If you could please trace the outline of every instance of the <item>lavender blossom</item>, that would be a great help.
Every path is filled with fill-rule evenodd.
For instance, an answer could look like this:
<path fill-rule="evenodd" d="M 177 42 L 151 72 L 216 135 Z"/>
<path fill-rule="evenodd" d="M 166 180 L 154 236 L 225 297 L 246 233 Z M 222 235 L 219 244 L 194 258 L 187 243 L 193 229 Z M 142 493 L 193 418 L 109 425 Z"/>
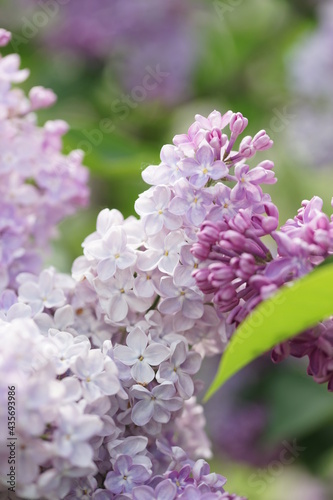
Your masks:
<path fill-rule="evenodd" d="M 40 87 L 33 87 L 27 99 L 21 90 L 12 88 L 12 84 L 24 82 L 29 74 L 28 70 L 19 70 L 20 60 L 15 53 L 0 58 L 0 128 L 1 132 L 0 179 L 0 292 L 9 287 L 17 291 L 16 276 L 22 272 L 40 273 L 42 257 L 48 249 L 50 240 L 54 237 L 56 225 L 65 217 L 71 215 L 81 206 L 85 206 L 88 200 L 88 190 L 86 185 L 88 177 L 87 170 L 81 166 L 82 151 L 74 151 L 65 157 L 61 152 L 62 147 L 61 138 L 68 128 L 64 121 L 46 122 L 43 127 L 36 126 L 36 117 L 33 111 L 53 104 L 56 98 L 51 90 Z M 41 308 L 40 297 L 35 285 L 31 284 L 27 291 L 34 308 Z M 5 30 L 0 31 L 1 46 L 7 44 L 11 35 Z M 53 300 L 61 301 L 61 290 L 50 296 L 49 306 L 58 305 Z M 45 301 L 50 291 L 45 289 L 46 281 L 41 291 Z"/>

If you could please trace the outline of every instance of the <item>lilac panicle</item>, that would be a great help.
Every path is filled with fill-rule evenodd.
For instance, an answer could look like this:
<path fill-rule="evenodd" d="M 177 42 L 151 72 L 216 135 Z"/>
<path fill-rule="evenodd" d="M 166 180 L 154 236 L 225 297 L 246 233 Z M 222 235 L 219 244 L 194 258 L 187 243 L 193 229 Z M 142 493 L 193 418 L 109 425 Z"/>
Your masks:
<path fill-rule="evenodd" d="M 243 140 L 240 145 L 240 152 L 232 154 L 227 147 L 223 156 L 225 164 L 229 166 L 229 172 L 224 182 L 232 185 L 218 188 L 221 199 L 207 215 L 190 250 L 197 261 L 197 267 L 192 273 L 200 290 L 209 298 L 221 317 L 226 317 L 228 323 L 234 330 L 260 302 L 268 298 L 281 286 L 305 275 L 326 258 L 333 253 L 333 219 L 322 212 L 323 201 L 318 197 L 303 201 L 296 217 L 288 220 L 278 231 L 278 210 L 268 195 L 264 193 L 261 186 L 275 182 L 272 163 L 267 160 L 252 169 L 244 163 L 245 149 Z M 310 361 L 308 371 L 317 383 L 328 383 L 328 389 L 332 390 L 333 369 L 332 360 L 333 339 L 329 322 L 324 322 L 322 326 L 310 331 L 276 348 L 273 353 L 273 360 L 279 361 L 289 354 L 299 357 L 308 356 Z M 264 150 L 272 144 L 265 131 L 261 131 L 252 139 L 246 139 L 249 149 Z M 233 115 L 230 124 L 232 134 L 242 130 L 246 122 L 241 115 Z M 234 176 L 230 171 L 234 163 Z M 271 243 L 267 244 L 267 237 L 271 237 Z M 275 247 L 274 253 L 270 250 Z"/>
<path fill-rule="evenodd" d="M 82 151 L 73 151 L 67 156 L 63 155 L 61 137 L 67 130 L 67 123 L 60 121 L 47 121 L 43 127 L 37 127 L 34 111 L 52 105 L 57 98 L 51 90 L 40 87 L 31 88 L 28 99 L 20 89 L 11 86 L 28 78 L 29 71 L 19 69 L 20 59 L 15 53 L 0 58 L 0 213 L 0 293 L 7 287 L 17 289 L 16 276 L 22 272 L 38 273 L 41 269 L 41 258 L 48 249 L 49 243 L 56 233 L 56 225 L 66 217 L 74 213 L 78 208 L 86 205 L 88 201 L 88 172 L 81 164 L 83 156 Z M 6 45 L 10 39 L 10 33 L 2 29 L 0 33 L 0 46 Z"/>

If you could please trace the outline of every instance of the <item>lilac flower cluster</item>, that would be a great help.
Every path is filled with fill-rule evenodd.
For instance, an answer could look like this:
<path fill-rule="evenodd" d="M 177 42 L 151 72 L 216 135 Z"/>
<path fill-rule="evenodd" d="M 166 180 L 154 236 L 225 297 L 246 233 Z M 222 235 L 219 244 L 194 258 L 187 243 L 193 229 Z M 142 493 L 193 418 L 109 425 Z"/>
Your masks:
<path fill-rule="evenodd" d="M 22 272 L 18 277 L 18 294 L 8 288 L 2 293 L 0 303 L 0 335 L 4 346 L 0 354 L 0 394 L 4 404 L 8 382 L 17 387 L 18 397 L 16 432 L 19 447 L 17 490 L 19 498 L 71 499 L 84 498 L 104 499 L 147 498 L 212 498 L 239 499 L 224 492 L 225 477 L 210 472 L 208 464 L 202 459 L 196 460 L 198 455 L 210 457 L 210 444 L 205 436 L 202 409 L 191 395 L 195 389 L 190 375 L 197 371 L 201 358 L 199 354 L 189 350 L 185 337 L 175 333 L 162 334 L 149 313 L 133 327 L 117 327 L 104 317 L 95 295 L 86 280 L 78 283 L 68 276 L 56 273 L 54 269 L 46 269 L 38 276 Z M 2 404 L 0 412 L 0 469 L 5 471 L 7 460 L 6 405 Z M 186 424 L 186 435 L 181 435 Z"/>
<path fill-rule="evenodd" d="M 240 144 L 239 153 L 230 153 L 233 141 L 235 114 L 230 122 L 231 134 L 229 144 L 226 140 L 217 146 L 222 151 L 215 153 L 217 158 L 223 158 L 223 162 L 216 160 L 218 164 L 223 163 L 228 170 L 224 175 L 223 183 L 217 182 L 209 188 L 215 191 L 214 207 L 208 210 L 197 236 L 197 241 L 192 245 L 191 252 L 197 263 L 197 269 L 193 272 L 197 285 L 215 307 L 222 319 L 226 316 L 230 334 L 238 326 L 258 303 L 268 298 L 282 285 L 305 275 L 326 258 L 333 253 L 333 219 L 322 212 L 323 201 L 318 197 L 303 201 L 296 217 L 287 221 L 278 232 L 278 210 L 267 194 L 263 192 L 261 185 L 275 182 L 272 162 L 264 161 L 252 169 L 244 162 L 243 143 L 254 144 L 257 138 L 245 138 Z M 333 336 L 330 322 L 326 322 L 319 327 L 276 349 L 273 355 L 273 360 L 280 360 L 289 353 L 299 357 L 308 355 L 310 360 L 309 372 L 318 383 L 329 382 L 329 390 L 332 390 L 333 370 L 332 358 L 333 352 Z M 263 139 L 263 150 L 272 144 L 263 131 L 256 135 Z M 193 166 L 192 172 L 195 172 L 195 160 L 183 160 L 186 166 L 190 162 Z M 238 130 L 242 132 L 247 122 L 242 118 L 242 125 Z M 197 182 L 195 175 L 189 179 L 192 184 Z M 234 166 L 234 175 L 229 171 Z M 271 243 L 267 242 L 267 237 L 271 237 Z"/>
<path fill-rule="evenodd" d="M 41 251 L 46 250 L 50 239 L 55 235 L 55 225 L 65 217 L 75 212 L 77 208 L 86 205 L 88 198 L 88 190 L 86 185 L 88 178 L 87 170 L 81 166 L 82 155 L 81 151 L 74 151 L 66 157 L 61 152 L 61 137 L 67 130 L 67 124 L 60 120 L 46 122 L 42 128 L 37 126 L 34 110 L 52 105 L 56 98 L 52 91 L 41 87 L 32 88 L 27 98 L 20 89 L 12 88 L 12 84 L 23 82 L 29 75 L 28 70 L 19 70 L 20 60 L 16 53 L 0 58 L 0 215 L 0 292 L 8 286 L 15 288 L 15 279 L 18 273 L 26 271 L 39 272 L 41 265 Z M 0 46 L 6 45 L 10 39 L 10 33 L 5 30 L 0 30 Z"/>
<path fill-rule="evenodd" d="M 17 470 L 16 493 L 19 498 L 68 499 L 201 499 L 241 499 L 224 491 L 225 477 L 211 472 L 204 459 L 211 456 L 210 443 L 204 432 L 205 421 L 202 408 L 196 401 L 196 394 L 203 385 L 193 377 L 198 371 L 205 353 L 222 352 L 225 328 L 213 307 L 205 304 L 205 298 L 191 275 L 197 264 L 190 251 L 191 245 L 196 239 L 197 226 L 207 213 L 199 207 L 213 207 L 211 188 L 203 188 L 207 177 L 216 179 L 227 172 L 224 162 L 215 158 L 206 139 L 206 130 L 199 123 L 208 121 L 200 117 L 197 129 L 200 153 L 189 158 L 176 146 L 166 146 L 162 154 L 166 161 L 161 168 L 149 167 L 144 175 L 156 180 L 161 169 L 170 178 L 168 183 L 154 185 L 139 198 L 135 207 L 142 218 L 125 218 L 116 210 L 102 210 L 98 217 L 96 231 L 83 242 L 84 254 L 73 265 L 73 277 L 58 273 L 52 268 L 37 271 L 32 267 L 17 266 L 10 280 L 3 281 L 0 297 L 0 403 L 0 492 L 7 489 L 5 470 L 8 464 L 6 399 L 8 386 L 15 385 L 18 395 L 15 434 L 17 438 Z M 27 75 L 18 71 L 18 59 L 0 59 L 0 74 L 9 74 L 10 80 L 3 85 L 5 110 L 10 110 L 3 122 L 16 141 L 3 143 L 11 148 L 15 168 L 3 168 L 5 181 L 12 178 L 34 193 L 22 207 L 22 197 L 4 213 L 9 220 L 17 213 L 17 237 L 12 243 L 6 232 L 0 232 L 1 249 L 11 250 L 24 232 L 18 229 L 28 226 L 31 252 L 35 252 L 46 239 L 45 234 L 39 235 L 47 221 L 52 224 L 71 211 L 73 206 L 86 199 L 85 174 L 78 162 L 71 164 L 61 156 L 59 124 L 37 129 L 30 111 L 53 100 L 53 94 L 41 88 L 31 91 L 30 100 L 24 99 L 19 91 L 9 92 L 9 83 Z M 185 210 L 179 185 L 186 182 L 185 195 L 194 197 L 192 211 Z M 231 112 L 224 117 L 215 112 L 210 118 L 219 122 L 233 119 Z M 187 173 L 191 162 L 195 162 L 195 178 Z M 2 30 L 0 34 L 1 43 L 8 41 L 10 35 Z M 180 175 L 176 163 L 182 162 Z"/>

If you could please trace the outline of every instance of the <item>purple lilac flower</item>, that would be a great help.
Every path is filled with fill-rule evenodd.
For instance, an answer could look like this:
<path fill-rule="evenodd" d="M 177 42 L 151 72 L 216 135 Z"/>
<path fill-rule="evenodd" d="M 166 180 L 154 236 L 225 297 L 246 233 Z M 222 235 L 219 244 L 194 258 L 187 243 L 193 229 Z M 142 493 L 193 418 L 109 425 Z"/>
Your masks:
<path fill-rule="evenodd" d="M 169 349 L 164 345 L 155 343 L 148 345 L 148 339 L 145 333 L 138 327 L 131 331 L 128 335 L 126 340 L 127 346 L 118 345 L 114 353 L 116 358 L 126 365 L 131 366 L 131 375 L 136 382 L 147 384 L 153 380 L 155 376 L 155 373 L 152 366 L 157 366 L 169 356 Z"/>
<path fill-rule="evenodd" d="M 235 163 L 235 175 L 228 174 L 226 182 L 236 183 L 233 187 L 216 191 L 223 196 L 227 206 L 231 202 L 237 202 L 237 209 L 223 211 L 213 207 L 214 215 L 207 214 L 191 250 L 198 262 L 193 274 L 201 291 L 209 297 L 221 316 L 227 315 L 227 323 L 234 327 L 241 323 L 252 309 L 260 302 L 271 296 L 281 285 L 305 275 L 333 252 L 333 222 L 322 211 L 323 200 L 315 196 L 311 201 L 304 200 L 297 216 L 292 220 L 288 220 L 277 232 L 278 222 L 278 209 L 262 190 L 261 185 L 275 182 L 272 163 L 268 161 L 261 162 L 257 167 L 250 169 L 241 159 L 249 155 L 242 145 L 242 140 L 239 154 L 229 156 L 227 148 L 223 156 L 225 162 L 229 167 Z M 314 331 L 289 342 L 275 350 L 273 356 L 275 360 L 283 359 L 288 353 L 300 357 L 308 354 L 310 361 L 308 372 L 319 383 L 327 382 L 332 391 L 332 341 L 330 331 L 323 326 L 325 332 Z M 270 141 L 264 131 L 247 140 L 250 149 L 265 149 Z M 270 236 L 276 248 L 275 258 L 261 237 Z"/>
<path fill-rule="evenodd" d="M 145 483 L 150 477 L 150 473 L 143 466 L 137 465 L 133 465 L 133 462 L 130 456 L 122 455 L 116 461 L 114 467 L 114 471 L 108 473 L 105 481 L 105 485 L 108 490 L 115 494 L 132 491 L 133 487 Z"/>
<path fill-rule="evenodd" d="M 186 399 L 192 396 L 194 391 L 194 387 L 193 382 L 190 376 L 194 374 L 199 370 L 201 362 L 201 357 L 198 353 L 192 352 L 188 352 L 184 342 L 180 342 L 173 345 L 173 347 L 170 358 L 170 361 L 166 361 L 161 364 L 156 377 L 159 382 L 164 380 L 174 382 L 181 396 Z"/>
<path fill-rule="evenodd" d="M 215 161 L 213 149 L 204 145 L 196 151 L 196 159 L 187 158 L 181 161 L 180 167 L 185 177 L 189 177 L 190 184 L 191 184 L 196 188 L 202 188 L 207 183 L 209 179 L 217 180 L 226 176 L 228 172 L 228 169 L 224 162 L 220 160 Z"/>
<path fill-rule="evenodd" d="M 176 486 L 173 482 L 168 479 L 165 479 L 158 484 L 155 489 L 149 486 L 140 486 L 135 488 L 133 492 L 133 500 L 174 500 L 177 494 L 177 490 Z"/>
<path fill-rule="evenodd" d="M 153 388 L 151 392 L 139 385 L 131 387 L 131 396 L 139 401 L 133 406 L 132 415 L 132 419 L 135 424 L 139 426 L 145 425 L 152 419 L 160 423 L 166 423 L 170 420 L 171 412 L 179 410 L 183 405 L 182 399 L 178 397 L 174 397 L 176 393 L 176 390 L 173 384 L 168 382 L 164 382 L 154 388 Z"/>

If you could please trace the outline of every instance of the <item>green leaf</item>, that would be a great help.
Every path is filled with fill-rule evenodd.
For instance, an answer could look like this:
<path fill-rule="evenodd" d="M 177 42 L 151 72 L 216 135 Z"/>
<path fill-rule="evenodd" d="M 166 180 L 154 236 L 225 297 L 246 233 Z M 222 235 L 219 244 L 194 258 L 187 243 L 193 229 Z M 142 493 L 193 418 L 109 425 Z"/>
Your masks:
<path fill-rule="evenodd" d="M 256 358 L 280 343 L 313 326 L 333 314 L 333 264 L 327 264 L 289 286 L 285 286 L 270 299 L 261 303 L 246 319 L 238 328 L 232 338 L 223 356 L 216 376 L 205 397 L 205 402 L 233 375 Z"/>

